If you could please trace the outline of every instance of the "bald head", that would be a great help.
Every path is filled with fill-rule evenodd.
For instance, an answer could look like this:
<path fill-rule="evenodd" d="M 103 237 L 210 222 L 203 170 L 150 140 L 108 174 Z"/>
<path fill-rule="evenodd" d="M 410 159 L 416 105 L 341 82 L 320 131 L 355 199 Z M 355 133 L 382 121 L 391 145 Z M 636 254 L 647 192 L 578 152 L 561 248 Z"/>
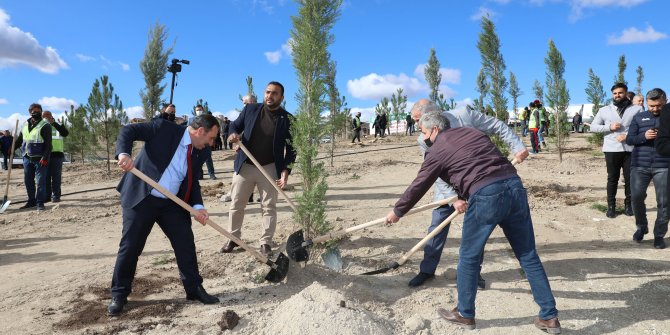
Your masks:
<path fill-rule="evenodd" d="M 411 113 L 411 117 L 418 125 L 421 118 L 424 113 L 433 112 L 441 112 L 441 109 L 432 101 L 428 99 L 420 99 L 412 106 Z"/>
<path fill-rule="evenodd" d="M 257 103 L 257 99 L 256 96 L 252 95 L 247 95 L 243 97 L 243 104 L 245 105 L 249 104 L 253 104 Z"/>

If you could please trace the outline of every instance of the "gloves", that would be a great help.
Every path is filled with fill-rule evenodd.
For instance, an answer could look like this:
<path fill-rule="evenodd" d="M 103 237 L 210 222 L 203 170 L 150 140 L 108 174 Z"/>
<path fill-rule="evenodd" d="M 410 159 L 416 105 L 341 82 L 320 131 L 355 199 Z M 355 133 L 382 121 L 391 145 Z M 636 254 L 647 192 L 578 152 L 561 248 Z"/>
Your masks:
<path fill-rule="evenodd" d="M 40 159 L 39 164 L 43 167 L 47 167 L 48 165 L 48 161 L 44 159 Z"/>

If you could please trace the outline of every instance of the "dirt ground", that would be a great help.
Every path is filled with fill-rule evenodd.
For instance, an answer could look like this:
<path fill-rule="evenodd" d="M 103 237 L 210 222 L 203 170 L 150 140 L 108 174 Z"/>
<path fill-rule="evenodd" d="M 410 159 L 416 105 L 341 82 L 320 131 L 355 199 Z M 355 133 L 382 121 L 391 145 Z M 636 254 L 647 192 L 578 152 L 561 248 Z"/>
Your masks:
<path fill-rule="evenodd" d="M 270 268 L 244 253 L 222 254 L 218 251 L 226 239 L 211 228 L 193 224 L 200 268 L 206 290 L 222 299 L 220 304 L 207 306 L 186 300 L 169 242 L 158 227 L 153 230 L 141 256 L 129 303 L 121 317 L 111 318 L 105 315 L 112 273 L 121 232 L 121 211 L 117 192 L 113 189 L 122 174 L 116 171 L 107 176 L 104 166 L 76 165 L 65 166 L 62 203 L 48 203 L 45 213 L 18 210 L 26 198 L 21 169 L 12 172 L 10 197 L 13 203 L 0 219 L 0 334 L 15 334 L 419 334 L 540 334 L 531 323 L 538 310 L 526 281 L 500 229 L 496 229 L 487 245 L 483 274 L 489 286 L 477 294 L 477 330 L 467 332 L 439 318 L 436 308 L 454 308 L 456 299 L 455 277 L 462 217 L 454 220 L 436 278 L 419 289 L 406 286 L 416 272 L 423 253 L 418 251 L 403 267 L 377 276 L 359 275 L 397 260 L 423 237 L 430 221 L 430 210 L 407 218 L 390 227 L 375 226 L 352 234 L 338 243 L 345 264 L 341 274 L 327 268 L 317 256 L 304 267 L 292 262 L 286 281 L 275 285 L 261 280 Z M 575 134 L 561 163 L 552 147 L 516 166 L 529 192 L 537 245 L 556 298 L 565 334 L 670 334 L 670 249 L 654 250 L 650 235 L 640 244 L 633 242 L 634 218 L 623 215 L 610 219 L 591 205 L 605 202 L 606 165 L 598 149 L 589 148 L 585 134 Z M 414 138 L 401 136 L 375 142 L 364 140 L 364 146 L 337 145 L 335 167 L 328 167 L 327 217 L 339 230 L 384 216 L 416 174 L 422 160 Z M 232 173 L 232 151 L 215 151 L 214 158 L 219 181 L 202 180 L 205 202 L 213 220 L 226 228 L 229 204 L 217 198 L 229 190 Z M 282 200 L 278 206 L 278 226 L 274 248 L 280 247 L 291 232 L 297 230 L 290 207 Z M 260 236 L 260 204 L 249 204 L 242 238 L 255 247 Z M 224 330 L 221 321 L 228 310 L 241 317 L 234 330 Z M 652 223 L 657 209 L 651 186 L 647 203 Z M 300 189 L 298 174 L 289 179 L 294 188 L 287 193 L 293 198 Z M 430 203 L 430 192 L 420 204 Z M 617 197 L 623 200 L 623 184 Z"/>

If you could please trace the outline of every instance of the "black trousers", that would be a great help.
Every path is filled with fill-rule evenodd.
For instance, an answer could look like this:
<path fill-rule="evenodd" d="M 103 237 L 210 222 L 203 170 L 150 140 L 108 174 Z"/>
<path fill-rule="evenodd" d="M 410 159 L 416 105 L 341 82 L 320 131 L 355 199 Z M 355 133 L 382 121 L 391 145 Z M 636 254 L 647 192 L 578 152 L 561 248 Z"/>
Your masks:
<path fill-rule="evenodd" d="M 224 149 L 232 149 L 232 144 L 229 144 L 228 139 L 229 134 L 228 133 L 224 133 L 222 137 L 223 145 Z"/>
<path fill-rule="evenodd" d="M 361 142 L 360 136 L 361 130 L 362 129 L 354 129 L 354 135 L 351 143 L 354 143 L 357 138 L 359 143 Z"/>
<path fill-rule="evenodd" d="M 191 227 L 191 219 L 189 213 L 170 200 L 159 198 L 149 195 L 135 207 L 130 209 L 123 208 L 123 229 L 112 280 L 111 292 L 113 297 L 125 298 L 132 292 L 132 283 L 136 270 L 138 258 L 142 252 L 149 234 L 153 228 L 154 222 L 158 224 L 168 238 L 174 251 L 179 271 L 180 278 L 184 286 L 186 293 L 193 293 L 198 285 L 202 284 L 202 278 L 199 273 L 193 233 Z"/>
<path fill-rule="evenodd" d="M 612 206 L 616 204 L 616 196 L 621 169 L 623 169 L 624 182 L 625 200 L 626 204 L 630 203 L 631 199 L 630 178 L 630 168 L 631 152 L 605 152 L 604 151 L 607 171 L 607 196 L 608 206 Z"/>

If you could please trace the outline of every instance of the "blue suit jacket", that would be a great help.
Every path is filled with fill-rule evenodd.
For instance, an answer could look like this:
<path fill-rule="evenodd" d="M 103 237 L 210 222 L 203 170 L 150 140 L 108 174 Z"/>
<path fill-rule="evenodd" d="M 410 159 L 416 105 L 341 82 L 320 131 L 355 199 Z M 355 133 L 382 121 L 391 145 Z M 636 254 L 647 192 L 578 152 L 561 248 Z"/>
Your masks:
<path fill-rule="evenodd" d="M 133 141 L 145 141 L 144 146 L 139 154 L 134 160 L 135 167 L 152 179 L 158 182 L 171 160 L 184 134 L 186 127 L 161 119 L 149 122 L 130 124 L 121 128 L 117 141 L 115 157 L 122 153 L 132 154 Z M 125 208 L 133 208 L 151 193 L 152 187 L 131 173 L 125 173 L 116 189 L 121 193 L 121 205 Z M 189 205 L 203 204 L 199 182 L 199 169 L 195 168 L 201 166 L 211 155 L 211 150 L 207 147 L 200 151 L 194 147 L 191 155 L 193 176 Z M 187 178 L 184 179 L 176 196 L 183 199 L 187 186 Z"/>
<path fill-rule="evenodd" d="M 289 166 L 294 163 L 297 154 L 291 144 L 290 124 L 293 116 L 282 108 L 277 111 L 279 115 L 276 126 L 273 144 L 273 151 L 275 167 L 276 167 L 277 177 L 281 176 L 281 172 L 286 169 L 290 172 L 291 170 Z M 242 111 L 236 120 L 230 123 L 229 128 L 230 134 L 237 133 L 242 134 L 241 139 L 243 144 L 247 147 L 253 146 L 249 141 L 256 121 L 263 107 L 263 104 L 247 104 Z M 238 151 L 234 164 L 234 169 L 237 174 L 247 158 L 246 154 L 242 151 Z"/>

